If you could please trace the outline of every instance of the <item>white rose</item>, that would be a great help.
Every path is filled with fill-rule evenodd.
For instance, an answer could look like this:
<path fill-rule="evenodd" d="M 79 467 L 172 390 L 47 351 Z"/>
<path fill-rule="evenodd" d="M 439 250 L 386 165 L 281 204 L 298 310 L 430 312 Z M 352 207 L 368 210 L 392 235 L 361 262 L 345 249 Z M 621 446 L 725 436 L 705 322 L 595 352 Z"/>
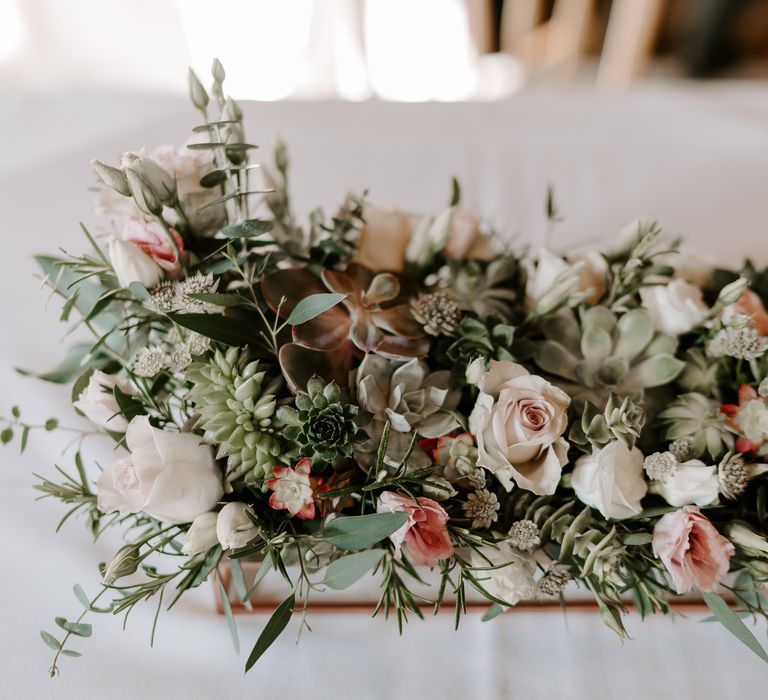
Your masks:
<path fill-rule="evenodd" d="M 554 493 L 559 481 L 563 465 L 567 462 L 568 445 L 561 437 L 567 426 L 567 409 L 570 403 L 568 395 L 539 376 L 532 375 L 522 366 L 510 361 L 491 361 L 489 371 L 483 373 L 477 384 L 480 392 L 469 420 L 469 429 L 477 441 L 478 455 L 477 464 L 491 471 L 508 491 L 512 489 L 512 480 L 521 488 L 543 495 Z"/>
<path fill-rule="evenodd" d="M 718 487 L 717 470 L 715 466 L 707 466 L 702 461 L 694 459 L 677 465 L 674 472 L 662 482 L 653 482 L 650 488 L 651 492 L 662 496 L 668 504 L 677 507 L 688 505 L 706 506 L 715 502 L 718 496 Z"/>
<path fill-rule="evenodd" d="M 132 390 L 127 383 L 114 375 L 95 370 L 91 375 L 88 383 L 74 403 L 74 407 L 80 411 L 97 427 L 114 432 L 125 432 L 128 424 L 123 415 L 115 415 L 121 413 L 113 392 L 116 386 L 124 393 L 129 394 Z"/>
<path fill-rule="evenodd" d="M 643 473 L 644 455 L 635 447 L 630 451 L 622 441 L 614 441 L 591 455 L 586 455 L 578 459 L 571 477 L 571 484 L 578 498 L 584 503 L 599 510 L 605 518 L 623 519 L 639 514 L 642 510 L 640 502 L 647 492 L 647 486 Z"/>
<path fill-rule="evenodd" d="M 218 514 L 215 512 L 205 512 L 195 517 L 189 529 L 183 538 L 182 553 L 191 556 L 207 551 L 212 547 L 218 543 L 217 532 L 217 518 Z"/>
<path fill-rule="evenodd" d="M 103 472 L 98 481 L 98 506 L 104 513 L 119 511 L 122 515 L 141 512 L 168 523 L 184 523 L 193 521 L 196 516 L 212 509 L 223 494 L 220 470 L 213 457 L 212 447 L 201 444 L 201 438 L 191 433 L 179 433 L 160 430 L 151 426 L 146 416 L 138 416 L 129 423 L 126 434 L 126 443 L 131 455 L 121 459 Z"/>
<path fill-rule="evenodd" d="M 688 332 L 704 320 L 709 309 L 704 302 L 701 289 L 682 279 L 673 279 L 666 284 L 642 288 L 640 294 L 643 306 L 646 310 L 655 329 L 668 335 L 675 336 Z"/>
<path fill-rule="evenodd" d="M 111 236 L 108 241 L 108 250 L 111 263 L 121 285 L 126 288 L 133 282 L 138 282 L 148 289 L 157 285 L 163 277 L 163 271 L 153 258 L 145 253 L 135 244 Z"/>
<path fill-rule="evenodd" d="M 606 291 L 606 278 L 608 267 L 604 257 L 596 251 L 587 251 L 568 255 L 568 261 L 573 264 L 579 266 L 580 271 L 576 287 L 579 291 L 584 293 L 586 303 L 593 305 L 597 303 Z"/>
<path fill-rule="evenodd" d="M 216 525 L 216 533 L 218 541 L 224 549 L 237 549 L 245 546 L 255 539 L 259 533 L 259 529 L 248 515 L 249 509 L 245 503 L 233 502 L 225 505 L 219 513 Z"/>
<path fill-rule="evenodd" d="M 512 606 L 523 600 L 531 599 L 535 592 L 535 579 L 536 563 L 532 556 L 514 549 L 508 541 L 504 540 L 492 545 L 485 545 L 471 552 L 471 562 L 474 569 L 473 573 L 482 588 L 495 597 Z"/>

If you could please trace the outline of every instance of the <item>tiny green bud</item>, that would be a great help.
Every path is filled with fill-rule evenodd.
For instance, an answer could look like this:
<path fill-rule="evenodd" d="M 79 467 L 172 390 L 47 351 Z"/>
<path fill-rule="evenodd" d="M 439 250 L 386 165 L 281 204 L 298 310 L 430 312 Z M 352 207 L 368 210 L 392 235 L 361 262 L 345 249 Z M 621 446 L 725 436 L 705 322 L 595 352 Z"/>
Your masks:
<path fill-rule="evenodd" d="M 288 160 L 286 144 L 281 140 L 279 140 L 276 145 L 275 150 L 275 163 L 278 171 L 284 174 L 286 173 L 289 165 Z"/>
<path fill-rule="evenodd" d="M 146 214 L 153 215 L 159 215 L 162 211 L 162 204 L 155 194 L 146 183 L 137 170 L 132 167 L 126 167 L 124 171 L 133 197 L 139 209 Z"/>
<path fill-rule="evenodd" d="M 91 163 L 92 168 L 102 181 L 102 182 L 115 191 L 124 196 L 131 197 L 131 192 L 125 174 L 119 169 L 108 165 L 98 160 L 94 159 Z"/>
<path fill-rule="evenodd" d="M 102 580 L 103 585 L 111 585 L 121 578 L 132 574 L 137 571 L 139 562 L 139 549 L 137 545 L 133 544 L 127 544 L 119 549 L 105 570 Z"/>
<path fill-rule="evenodd" d="M 748 286 L 748 280 L 743 277 L 739 277 L 738 279 L 722 288 L 717 298 L 716 307 L 720 308 L 735 303 L 741 296 Z"/>
<path fill-rule="evenodd" d="M 222 84 L 226 76 L 226 74 L 222 64 L 218 58 L 214 58 L 212 64 L 211 72 L 213 77 L 215 81 Z"/>
<path fill-rule="evenodd" d="M 189 90 L 190 98 L 194 106 L 201 111 L 205 112 L 209 101 L 208 95 L 204 87 L 192 69 L 189 69 L 188 78 Z"/>

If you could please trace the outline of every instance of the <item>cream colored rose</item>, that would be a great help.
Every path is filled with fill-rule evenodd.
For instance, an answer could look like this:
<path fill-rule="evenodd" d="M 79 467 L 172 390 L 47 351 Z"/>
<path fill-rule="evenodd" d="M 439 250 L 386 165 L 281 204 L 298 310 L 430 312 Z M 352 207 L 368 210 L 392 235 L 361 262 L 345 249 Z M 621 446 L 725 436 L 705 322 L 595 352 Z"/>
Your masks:
<path fill-rule="evenodd" d="M 476 437 L 478 453 L 477 464 L 491 471 L 507 490 L 512 490 L 514 480 L 518 487 L 542 495 L 554 493 L 559 481 L 562 469 L 567 460 L 567 443 L 561 437 L 567 426 L 567 411 L 570 401 L 568 395 L 539 376 L 529 374 L 525 368 L 511 361 L 492 361 L 487 372 L 468 371 L 467 376 L 476 378 L 480 392 L 469 420 L 470 432 Z"/>
<path fill-rule="evenodd" d="M 370 206 L 366 206 L 363 212 L 365 224 L 359 232 L 358 246 L 352 261 L 364 265 L 375 272 L 381 271 L 402 272 L 405 264 L 405 253 L 420 217 L 394 209 L 384 209 Z"/>
<path fill-rule="evenodd" d="M 578 498 L 585 504 L 597 509 L 605 518 L 624 519 L 638 514 L 642 511 L 641 500 L 647 493 L 647 484 L 644 478 L 643 465 L 644 457 L 638 448 L 628 449 L 624 443 L 616 440 L 591 455 L 587 455 L 578 459 L 571 477 L 571 484 Z"/>
<path fill-rule="evenodd" d="M 677 507 L 688 505 L 707 506 L 717 501 L 719 488 L 716 467 L 705 465 L 701 460 L 693 459 L 676 465 L 674 472 L 665 479 L 651 484 L 650 491 L 663 497 L 668 504 Z"/>
<path fill-rule="evenodd" d="M 607 262 L 599 253 L 592 251 L 577 253 L 569 256 L 567 260 L 543 247 L 538 254 L 535 267 L 531 259 L 524 260 L 527 272 L 526 295 L 526 308 L 531 309 L 536 308 L 543 314 L 558 306 L 571 296 L 577 296 L 592 304 L 597 303 L 606 291 Z"/>
<path fill-rule="evenodd" d="M 193 521 L 200 514 L 211 510 L 223 495 L 221 473 L 214 459 L 212 448 L 201 443 L 201 438 L 194 434 L 165 431 L 152 427 L 146 416 L 138 416 L 131 421 L 126 431 L 126 443 L 131 455 L 121 459 L 102 472 L 97 485 L 98 506 L 105 514 L 117 511 L 124 515 L 141 512 L 168 523 L 184 523 Z"/>
<path fill-rule="evenodd" d="M 123 393 L 130 393 L 131 389 L 125 380 L 98 370 L 94 370 L 87 385 L 83 390 L 73 405 L 87 417 L 93 424 L 102 429 L 114 432 L 125 432 L 128 424 L 124 417 L 120 414 L 120 408 L 114 395 L 114 389 L 116 385 Z"/>
<path fill-rule="evenodd" d="M 640 294 L 643 306 L 646 310 L 655 329 L 668 335 L 675 336 L 688 332 L 704 320 L 709 309 L 704 302 L 701 289 L 682 279 L 674 279 L 663 285 L 656 285 L 641 289 Z"/>

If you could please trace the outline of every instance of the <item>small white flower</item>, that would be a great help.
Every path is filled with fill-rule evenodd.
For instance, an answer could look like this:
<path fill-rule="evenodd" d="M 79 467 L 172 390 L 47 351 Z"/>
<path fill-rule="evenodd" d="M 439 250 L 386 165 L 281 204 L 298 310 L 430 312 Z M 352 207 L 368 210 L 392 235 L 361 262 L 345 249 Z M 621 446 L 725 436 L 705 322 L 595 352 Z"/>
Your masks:
<path fill-rule="evenodd" d="M 532 520 L 525 519 L 514 522 L 509 531 L 509 541 L 511 545 L 522 551 L 531 552 L 535 550 L 541 543 L 539 528 Z"/>
<path fill-rule="evenodd" d="M 701 460 L 693 459 L 681 464 L 677 464 L 673 472 L 667 475 L 663 481 L 657 481 L 651 484 L 650 491 L 661 496 L 671 505 L 677 507 L 688 505 L 694 505 L 703 506 L 712 504 L 718 499 L 718 489 L 717 467 L 705 465 Z"/>
<path fill-rule="evenodd" d="M 149 378 L 156 376 L 166 365 L 166 356 L 164 352 L 157 348 L 141 348 L 133 362 L 133 371 L 138 376 Z"/>
<path fill-rule="evenodd" d="M 109 375 L 96 369 L 92 374 L 87 385 L 73 405 L 79 410 L 97 427 L 114 432 L 124 432 L 128 424 L 121 413 L 113 392 L 116 385 L 124 393 L 131 393 L 131 388 L 127 383 L 114 375 Z"/>
<path fill-rule="evenodd" d="M 665 285 L 657 285 L 641 288 L 640 293 L 642 304 L 648 314 L 655 329 L 668 335 L 675 336 L 688 332 L 704 320 L 708 311 L 701 289 L 681 279 L 673 279 Z"/>
<path fill-rule="evenodd" d="M 245 503 L 239 502 L 226 503 L 218 515 L 216 525 L 216 533 L 218 541 L 224 549 L 238 549 L 247 545 L 257 537 L 260 531 L 249 516 L 249 508 Z"/>
<path fill-rule="evenodd" d="M 534 576 L 536 564 L 532 556 L 514 549 L 508 541 L 504 540 L 493 545 L 489 544 L 471 552 L 471 561 L 474 568 L 473 572 L 481 587 L 497 598 L 512 606 L 523 600 L 531 599 L 534 595 L 536 587 Z"/>
<path fill-rule="evenodd" d="M 644 461 L 644 468 L 650 479 L 659 482 L 666 482 L 669 478 L 673 476 L 677 467 L 677 460 L 674 454 L 670 451 L 661 453 L 657 452 L 646 457 Z"/>
<path fill-rule="evenodd" d="M 186 555 L 191 556 L 207 551 L 212 547 L 218 543 L 217 532 L 217 520 L 218 514 L 214 512 L 205 512 L 197 516 L 193 521 L 189 529 L 183 538 L 182 553 Z"/>
<path fill-rule="evenodd" d="M 722 328 L 709 342 L 706 349 L 707 355 L 714 358 L 726 356 L 739 359 L 752 360 L 761 357 L 768 349 L 768 338 L 761 337 L 756 329 L 748 325 L 739 324 Z"/>

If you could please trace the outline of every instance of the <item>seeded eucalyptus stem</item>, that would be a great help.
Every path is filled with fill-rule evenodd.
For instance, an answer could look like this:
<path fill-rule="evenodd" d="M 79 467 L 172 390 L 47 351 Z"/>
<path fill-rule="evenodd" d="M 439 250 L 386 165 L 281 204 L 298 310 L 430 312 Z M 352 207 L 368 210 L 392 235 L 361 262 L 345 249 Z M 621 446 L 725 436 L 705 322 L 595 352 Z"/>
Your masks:
<path fill-rule="evenodd" d="M 73 634 L 71 631 L 67 630 L 65 635 L 61 642 L 59 649 L 57 650 L 53 659 L 49 674 L 51 678 L 55 677 L 59 671 L 57 664 L 61 654 L 64 650 L 67 642 Z M 108 586 L 102 586 L 100 592 L 93 598 L 89 602 L 89 607 L 83 610 L 79 617 L 76 619 L 75 624 L 81 623 L 87 613 L 92 611 L 94 606 L 107 590 Z"/>

